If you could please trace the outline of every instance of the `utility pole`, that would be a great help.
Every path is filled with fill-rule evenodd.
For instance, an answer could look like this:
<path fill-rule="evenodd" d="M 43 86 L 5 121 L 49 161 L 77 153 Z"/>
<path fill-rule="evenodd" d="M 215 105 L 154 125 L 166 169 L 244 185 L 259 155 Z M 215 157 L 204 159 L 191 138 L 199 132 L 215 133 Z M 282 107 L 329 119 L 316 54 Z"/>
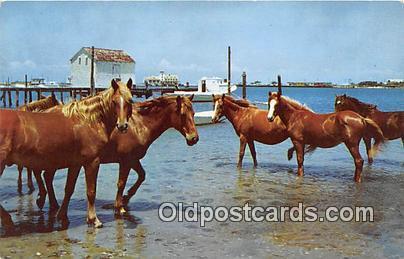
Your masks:
<path fill-rule="evenodd" d="M 90 94 L 93 95 L 95 94 L 95 90 L 94 73 L 94 54 L 95 56 L 94 50 L 94 46 L 92 46 L 91 51 L 91 66 L 90 75 L 91 73 L 90 78 Z"/>
<path fill-rule="evenodd" d="M 228 46 L 228 80 L 227 78 L 228 82 L 228 95 L 230 95 L 231 91 L 231 86 L 230 88 L 231 82 L 231 48 L 232 47 Z"/>

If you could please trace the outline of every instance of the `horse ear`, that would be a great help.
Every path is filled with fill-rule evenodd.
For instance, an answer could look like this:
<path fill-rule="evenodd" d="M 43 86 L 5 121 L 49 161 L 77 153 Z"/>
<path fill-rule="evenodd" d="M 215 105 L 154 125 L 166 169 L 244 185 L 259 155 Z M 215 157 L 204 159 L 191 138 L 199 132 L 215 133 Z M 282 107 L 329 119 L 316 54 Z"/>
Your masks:
<path fill-rule="evenodd" d="M 269 98 L 272 94 L 271 91 L 269 91 L 268 94 Z"/>
<path fill-rule="evenodd" d="M 216 95 L 212 94 L 212 99 L 214 103 L 216 98 L 215 96 Z"/>
<path fill-rule="evenodd" d="M 127 87 L 130 89 L 132 89 L 133 83 L 131 78 L 130 77 L 127 83 Z"/>
<path fill-rule="evenodd" d="M 115 92 L 119 87 L 118 83 L 114 80 L 116 79 L 112 79 L 111 81 L 111 85 L 113 88 Z"/>
<path fill-rule="evenodd" d="M 181 96 L 177 96 L 176 100 L 177 104 L 177 111 L 180 112 L 181 112 Z"/>
<path fill-rule="evenodd" d="M 278 75 L 278 95 L 281 96 L 282 94 L 281 81 L 281 77 L 282 76 Z"/>
<path fill-rule="evenodd" d="M 223 92 L 222 96 L 222 100 L 226 99 L 225 98 L 225 94 Z"/>
<path fill-rule="evenodd" d="M 193 97 L 194 99 L 194 94 L 192 94 L 189 98 L 189 99 L 192 103 Z"/>
<path fill-rule="evenodd" d="M 346 96 L 346 94 L 343 94 L 344 99 Z"/>

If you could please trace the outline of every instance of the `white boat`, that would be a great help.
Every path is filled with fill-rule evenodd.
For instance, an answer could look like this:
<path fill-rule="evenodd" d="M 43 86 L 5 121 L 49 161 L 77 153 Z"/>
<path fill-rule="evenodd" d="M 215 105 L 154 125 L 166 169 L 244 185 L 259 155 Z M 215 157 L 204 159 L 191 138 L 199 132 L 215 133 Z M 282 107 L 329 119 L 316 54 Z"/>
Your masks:
<path fill-rule="evenodd" d="M 201 126 L 199 125 L 204 125 L 213 124 L 212 120 L 213 114 L 214 116 L 214 111 L 212 110 L 211 112 L 210 110 L 208 111 L 196 112 L 194 116 L 194 120 L 196 125 Z M 225 119 L 222 119 L 218 122 L 220 122 Z"/>
<path fill-rule="evenodd" d="M 189 96 L 194 95 L 193 102 L 212 102 L 212 94 L 216 95 L 227 94 L 228 92 L 228 85 L 227 80 L 223 80 L 222 78 L 216 77 L 204 77 L 199 80 L 198 85 L 198 91 L 175 91 L 172 93 L 168 93 L 165 95 L 171 95 L 178 96 L 176 95 L 185 96 Z M 235 85 L 230 85 L 230 92 L 234 92 L 238 87 Z M 203 85 L 203 81 L 205 82 L 205 86 Z"/>

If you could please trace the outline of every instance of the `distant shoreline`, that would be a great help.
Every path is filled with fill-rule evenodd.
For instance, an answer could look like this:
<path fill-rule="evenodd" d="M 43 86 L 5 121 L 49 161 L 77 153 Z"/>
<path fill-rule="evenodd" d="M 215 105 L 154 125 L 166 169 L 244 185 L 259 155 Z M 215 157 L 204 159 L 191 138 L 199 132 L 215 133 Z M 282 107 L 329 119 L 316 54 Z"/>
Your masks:
<path fill-rule="evenodd" d="M 315 87 L 317 86 L 290 86 L 284 85 L 281 87 L 288 88 L 308 88 L 323 89 L 321 88 L 327 89 L 331 88 L 342 89 L 404 89 L 404 86 L 364 86 L 352 85 L 347 86 L 343 85 L 327 86 Z M 247 85 L 246 88 L 263 88 L 276 87 L 278 86 L 266 85 L 262 85 L 258 86 L 252 85 Z M 242 85 L 237 85 L 237 87 L 242 87 Z"/>

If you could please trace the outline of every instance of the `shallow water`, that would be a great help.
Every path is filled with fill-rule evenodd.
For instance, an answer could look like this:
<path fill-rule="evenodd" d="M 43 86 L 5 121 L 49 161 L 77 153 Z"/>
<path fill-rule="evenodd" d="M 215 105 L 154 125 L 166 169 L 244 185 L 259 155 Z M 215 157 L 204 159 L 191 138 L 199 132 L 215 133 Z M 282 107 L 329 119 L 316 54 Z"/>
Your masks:
<path fill-rule="evenodd" d="M 198 128 L 200 139 L 199 143 L 191 148 L 187 146 L 183 137 L 174 130 L 167 131 L 152 145 L 142 163 L 147 173 L 146 180 L 130 203 L 130 215 L 116 220 L 111 209 L 115 196 L 118 165 L 103 165 L 99 174 L 96 206 L 98 216 L 104 224 L 103 229 L 93 229 L 85 224 L 86 202 L 84 176 L 80 175 L 69 211 L 70 224 L 67 228 L 47 213 L 47 205 L 42 213 L 35 205 L 36 191 L 32 194 L 17 195 L 17 167 L 8 167 L 0 181 L 0 201 L 2 206 L 10 212 L 16 228 L 11 231 L 1 227 L 0 256 L 22 257 L 40 255 L 44 257 L 66 255 L 81 257 L 97 255 L 101 257 L 116 256 L 153 257 L 171 257 L 177 255 L 184 257 L 256 256 L 261 257 L 306 257 L 310 258 L 335 257 L 404 257 L 404 196 L 404 152 L 401 140 L 390 141 L 371 167 L 365 164 L 362 184 L 356 184 L 352 181 L 354 165 L 352 159 L 343 145 L 330 149 L 319 149 L 305 159 L 305 176 L 301 178 L 296 177 L 296 160 L 286 161 L 286 151 L 291 145 L 289 140 L 275 146 L 256 145 L 259 167 L 253 170 L 251 156 L 247 150 L 242 171 L 236 169 L 239 142 L 230 123 L 225 122 L 214 126 L 202 126 Z M 252 205 L 268 206 L 295 205 L 301 201 L 306 206 L 316 205 L 322 211 L 329 206 L 373 206 L 375 213 L 373 223 L 316 222 L 295 223 L 288 221 L 282 223 L 264 222 L 259 223 L 237 222 L 210 222 L 204 227 L 199 227 L 199 223 L 171 222 L 166 224 L 158 219 L 158 206 L 165 201 L 214 206 L 241 206 L 248 202 Z M 284 94 L 303 102 L 317 112 L 332 112 L 335 94 L 345 93 L 359 98 L 366 102 L 376 103 L 383 110 L 404 110 L 404 90 L 370 89 L 285 89 Z M 266 102 L 268 89 L 248 89 L 248 98 L 254 102 Z M 66 171 L 57 172 L 54 184 L 58 199 L 62 200 Z M 208 104 L 197 104 L 197 111 L 212 107 Z M 133 172 L 128 180 L 128 185 L 135 182 L 137 175 Z M 365 154 L 363 144 L 360 153 Z M 27 192 L 25 185 L 23 191 Z"/>

